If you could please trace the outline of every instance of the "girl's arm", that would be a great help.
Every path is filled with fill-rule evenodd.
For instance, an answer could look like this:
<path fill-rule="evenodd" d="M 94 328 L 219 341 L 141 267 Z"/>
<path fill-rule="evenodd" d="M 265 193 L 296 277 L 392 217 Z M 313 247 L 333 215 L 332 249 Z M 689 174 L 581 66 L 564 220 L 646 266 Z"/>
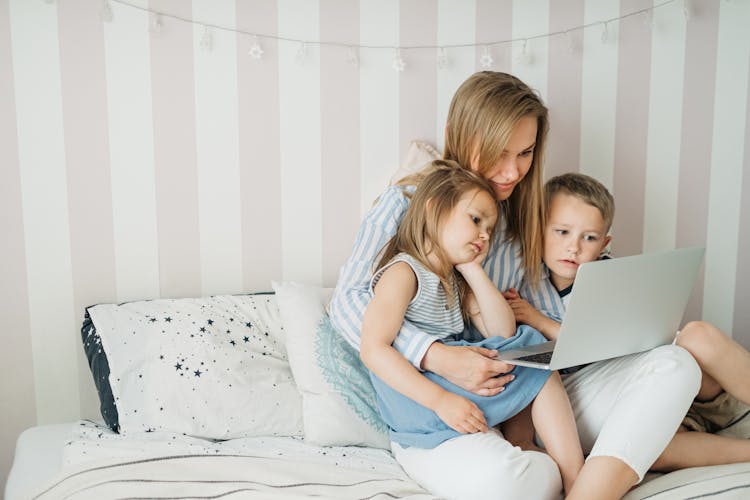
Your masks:
<path fill-rule="evenodd" d="M 481 265 L 481 260 L 475 260 L 471 262 L 457 265 L 456 269 L 462 274 L 471 289 L 464 305 L 473 323 L 484 337 L 495 336 L 501 336 L 508 338 L 514 335 L 516 328 L 515 317 L 510 306 L 501 293 L 485 272 Z"/>
<path fill-rule="evenodd" d="M 483 432 L 487 430 L 486 422 L 483 414 L 477 406 L 467 399 L 447 391 L 420 374 L 411 363 L 393 348 L 392 344 L 402 325 L 406 310 L 417 290 L 417 280 L 410 266 L 402 262 L 398 262 L 386 269 L 378 280 L 373 297 L 366 309 L 363 321 L 360 354 L 362 360 L 371 371 L 393 389 L 435 412 L 445 423 L 457 431 L 462 433 Z"/>

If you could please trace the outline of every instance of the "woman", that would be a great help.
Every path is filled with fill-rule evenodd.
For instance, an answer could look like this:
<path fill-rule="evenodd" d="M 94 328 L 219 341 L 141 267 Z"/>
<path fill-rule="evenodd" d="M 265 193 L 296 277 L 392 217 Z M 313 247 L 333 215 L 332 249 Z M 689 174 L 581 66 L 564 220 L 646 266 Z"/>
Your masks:
<path fill-rule="evenodd" d="M 560 300 L 554 289 L 541 283 L 542 224 L 544 215 L 542 172 L 543 155 L 548 126 L 548 111 L 536 94 L 514 76 L 495 72 L 478 72 L 466 80 L 455 93 L 448 114 L 444 157 L 478 173 L 491 183 L 503 215 L 483 267 L 500 291 L 518 287 L 525 276 L 529 283 L 540 283 L 533 302 L 547 314 L 559 318 Z M 701 373 L 692 357 L 681 347 L 667 346 L 649 352 L 592 364 L 576 376 L 576 384 L 566 384 L 584 451 L 590 454 L 568 498 L 619 498 L 637 483 L 668 444 L 698 390 Z M 512 447 L 497 430 L 460 435 L 432 449 L 404 448 L 394 443 L 391 451 L 407 472 L 431 492 L 449 498 L 556 498 L 562 489 L 556 464 L 545 454 Z M 410 201 L 408 194 L 420 180 L 419 173 L 386 190 L 363 219 L 352 254 L 343 266 L 329 309 L 333 325 L 358 350 L 363 316 L 370 297 L 369 285 L 379 251 L 394 234 Z M 487 396 L 496 394 L 512 380 L 511 366 L 495 359 L 496 352 L 474 346 L 452 346 L 441 343 L 405 320 L 393 346 L 417 368 L 436 373 L 468 391 Z"/>

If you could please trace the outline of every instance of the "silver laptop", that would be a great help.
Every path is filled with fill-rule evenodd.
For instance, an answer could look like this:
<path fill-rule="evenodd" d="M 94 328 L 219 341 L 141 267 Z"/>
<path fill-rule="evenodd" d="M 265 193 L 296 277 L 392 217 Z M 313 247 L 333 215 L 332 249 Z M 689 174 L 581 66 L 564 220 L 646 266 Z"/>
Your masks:
<path fill-rule="evenodd" d="M 555 370 L 648 350 L 657 346 L 671 343 L 679 327 L 704 256 L 704 248 L 694 247 L 597 261 L 584 264 L 579 268 L 557 339 L 521 349 L 499 352 L 499 359 L 518 365 Z"/>

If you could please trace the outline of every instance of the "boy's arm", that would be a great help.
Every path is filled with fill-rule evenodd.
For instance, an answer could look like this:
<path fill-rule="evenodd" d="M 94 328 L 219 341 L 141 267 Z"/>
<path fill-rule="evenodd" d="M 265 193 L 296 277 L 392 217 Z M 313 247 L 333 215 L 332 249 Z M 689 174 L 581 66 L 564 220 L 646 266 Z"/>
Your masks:
<path fill-rule="evenodd" d="M 445 390 L 418 372 L 415 367 L 391 345 L 400 329 L 408 306 L 417 290 L 416 277 L 407 263 L 399 262 L 385 270 L 377 283 L 375 293 L 366 310 L 363 320 L 360 355 L 366 366 L 386 384 L 403 395 L 432 410 L 448 425 L 457 431 L 464 433 L 483 432 L 488 429 L 482 411 L 473 403 L 467 399 Z"/>
<path fill-rule="evenodd" d="M 519 323 L 524 323 L 539 331 L 546 337 L 551 340 L 556 339 L 560 328 L 560 323 L 548 317 L 535 308 L 528 302 L 522 298 L 516 289 L 511 288 L 502 294 L 512 309 L 515 319 Z"/>
<path fill-rule="evenodd" d="M 475 260 L 468 263 L 457 265 L 456 269 L 462 274 L 471 290 L 464 305 L 467 309 L 473 323 L 484 337 L 495 336 L 501 336 L 508 338 L 515 334 L 516 322 L 513 311 L 501 293 L 485 272 L 481 265 L 481 260 Z"/>

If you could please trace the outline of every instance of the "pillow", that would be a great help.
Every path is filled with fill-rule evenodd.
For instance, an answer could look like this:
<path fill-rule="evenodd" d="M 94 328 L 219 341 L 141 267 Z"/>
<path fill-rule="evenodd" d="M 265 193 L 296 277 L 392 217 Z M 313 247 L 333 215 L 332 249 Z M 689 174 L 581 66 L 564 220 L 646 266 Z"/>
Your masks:
<path fill-rule="evenodd" d="M 302 434 L 302 415 L 301 398 L 294 383 L 287 360 L 278 307 L 272 294 L 245 296 L 217 296 L 206 298 L 165 299 L 118 304 L 103 304 L 89 307 L 82 331 L 86 351 L 100 398 L 103 419 L 113 429 L 125 433 L 164 430 L 208 439 L 226 439 L 257 436 L 289 436 Z"/>
<path fill-rule="evenodd" d="M 286 345 L 292 373 L 302 396 L 304 439 L 314 444 L 324 446 L 343 446 L 354 445 L 390 449 L 388 430 L 378 411 L 375 393 L 370 380 L 368 371 L 359 358 L 358 352 L 345 341 L 332 327 L 325 308 L 333 290 L 290 282 L 274 283 L 273 286 L 278 302 L 286 336 Z"/>
<path fill-rule="evenodd" d="M 426 142 L 417 140 L 412 140 L 406 155 L 401 165 L 391 178 L 388 185 L 394 185 L 402 178 L 419 171 L 428 163 L 436 159 L 440 159 L 442 156 L 434 147 Z"/>

